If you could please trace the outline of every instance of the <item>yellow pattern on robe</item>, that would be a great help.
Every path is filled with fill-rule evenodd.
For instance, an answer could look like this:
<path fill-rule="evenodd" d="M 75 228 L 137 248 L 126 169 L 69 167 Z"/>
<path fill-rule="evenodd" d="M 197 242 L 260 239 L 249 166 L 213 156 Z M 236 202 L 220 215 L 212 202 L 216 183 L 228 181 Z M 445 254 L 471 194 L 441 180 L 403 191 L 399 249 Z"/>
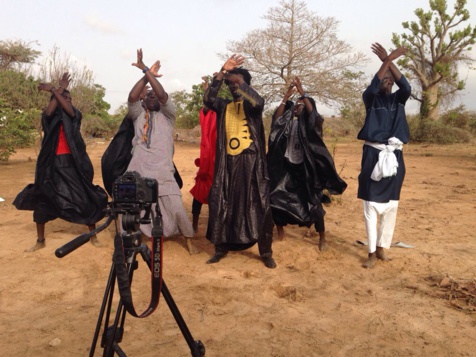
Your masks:
<path fill-rule="evenodd" d="M 225 117 L 226 122 L 225 126 L 227 142 L 227 153 L 231 155 L 237 155 L 250 146 L 252 142 L 251 136 L 249 130 L 249 128 L 243 106 L 243 100 L 238 102 L 231 102 L 227 105 Z"/>

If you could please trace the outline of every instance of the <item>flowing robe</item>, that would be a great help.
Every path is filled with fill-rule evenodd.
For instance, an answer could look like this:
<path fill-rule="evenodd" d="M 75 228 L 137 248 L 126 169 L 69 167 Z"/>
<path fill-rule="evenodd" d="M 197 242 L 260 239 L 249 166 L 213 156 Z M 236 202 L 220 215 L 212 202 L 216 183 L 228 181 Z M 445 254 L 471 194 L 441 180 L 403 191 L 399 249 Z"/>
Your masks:
<path fill-rule="evenodd" d="M 285 156 L 286 150 L 289 144 L 293 119 L 293 102 L 287 102 L 283 115 L 273 120 L 269 137 L 267 158 L 270 177 L 270 202 L 274 220 L 277 225 L 295 224 L 308 227 L 325 214 L 321 201 L 327 198 L 321 193 L 325 188 L 332 194 L 342 194 L 348 185 L 341 179 L 336 171 L 333 159 L 322 139 L 322 125 L 323 119 L 317 111 L 313 100 L 309 98 L 314 108 L 310 114 L 304 109 L 297 120 L 297 126 L 299 142 L 303 152 L 303 162 L 299 164 L 292 164 Z"/>
<path fill-rule="evenodd" d="M 80 111 L 73 107 L 75 114 L 74 118 L 70 118 L 61 108 L 57 108 L 50 118 L 43 112 L 42 119 L 42 126 L 44 133 L 41 149 L 37 161 L 34 184 L 29 184 L 16 198 L 13 203 L 19 210 L 47 210 L 46 214 L 52 219 L 60 218 L 73 223 L 92 225 L 104 217 L 107 204 L 107 194 L 101 187 L 93 184 L 94 169 L 86 150 L 86 146 L 80 132 L 82 115 Z M 65 137 L 71 152 L 68 167 L 57 168 L 56 152 L 61 125 L 63 126 Z"/>
<path fill-rule="evenodd" d="M 209 220 L 207 232 L 207 237 L 214 245 L 226 245 L 229 250 L 239 250 L 248 248 L 260 241 L 260 253 L 272 253 L 271 248 L 273 222 L 269 203 L 269 180 L 266 164 L 265 149 L 265 139 L 262 115 L 264 99 L 246 83 L 240 84 L 240 89 L 247 98 L 243 105 L 249 131 L 252 142 L 250 146 L 238 155 L 231 155 L 227 154 L 226 117 L 226 110 L 230 100 L 219 98 L 218 94 L 222 81 L 214 79 L 204 97 L 204 103 L 207 107 L 216 112 L 216 128 L 217 132 L 215 173 L 213 182 L 208 199 L 209 205 Z M 265 242 L 267 252 L 261 250 L 261 242 Z"/>

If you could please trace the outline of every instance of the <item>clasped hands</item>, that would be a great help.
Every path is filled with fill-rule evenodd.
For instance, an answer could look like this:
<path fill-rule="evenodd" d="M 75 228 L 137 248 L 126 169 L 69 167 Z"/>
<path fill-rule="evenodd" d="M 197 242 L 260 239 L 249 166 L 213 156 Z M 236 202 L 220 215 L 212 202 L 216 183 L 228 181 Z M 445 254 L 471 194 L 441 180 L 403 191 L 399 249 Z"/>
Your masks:
<path fill-rule="evenodd" d="M 71 78 L 68 72 L 65 72 L 59 80 L 58 83 L 60 88 L 67 89 L 71 80 Z M 51 83 L 40 83 L 38 86 L 38 90 L 50 91 L 54 89 L 54 85 Z"/>
<path fill-rule="evenodd" d="M 148 68 L 143 62 L 143 53 L 142 49 L 138 49 L 137 52 L 137 61 L 136 63 L 132 63 L 132 66 L 134 66 L 142 70 L 143 71 Z M 149 72 L 155 77 L 162 77 L 163 75 L 158 73 L 161 67 L 160 60 L 158 60 L 149 68 Z"/>

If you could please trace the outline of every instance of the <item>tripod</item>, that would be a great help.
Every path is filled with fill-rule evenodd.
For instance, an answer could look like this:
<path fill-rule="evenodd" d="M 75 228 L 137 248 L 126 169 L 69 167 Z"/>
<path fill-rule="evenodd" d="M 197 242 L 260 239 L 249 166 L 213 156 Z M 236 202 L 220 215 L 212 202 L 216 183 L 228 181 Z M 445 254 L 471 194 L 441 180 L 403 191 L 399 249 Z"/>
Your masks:
<path fill-rule="evenodd" d="M 104 330 L 101 341 L 101 345 L 104 349 L 104 357 L 112 356 L 115 352 L 121 357 L 126 355 L 119 345 L 122 340 L 126 313 L 121 300 L 119 303 L 114 321 L 112 325 L 108 326 L 110 317 L 112 301 L 114 290 L 116 275 L 115 263 L 113 261 L 97 324 L 90 351 L 90 357 L 94 356 L 94 353 L 99 336 L 101 325 L 104 318 Z M 164 281 L 162 281 L 162 285 L 161 292 L 171 311 L 184 337 L 190 348 L 193 357 L 205 356 L 205 348 L 201 341 L 195 341 L 192 336 Z M 129 281 L 132 282 L 133 272 L 138 266 L 137 255 L 140 254 L 146 264 L 150 261 L 150 250 L 146 244 L 142 244 L 138 247 L 124 245 L 124 251 L 127 258 L 127 264 L 129 276 Z"/>
<path fill-rule="evenodd" d="M 118 277 L 116 264 L 113 260 L 104 295 L 91 347 L 89 356 L 93 357 L 94 355 L 102 324 L 104 323 L 104 329 L 101 340 L 101 346 L 104 350 L 103 357 L 111 357 L 116 353 L 121 357 L 127 356 L 118 344 L 122 341 L 124 330 L 124 325 L 127 311 L 124 307 L 122 297 L 119 301 L 116 314 L 113 321 L 112 325 L 109 325 L 111 314 L 115 284 Z M 133 273 L 138 267 L 137 255 L 140 254 L 146 264 L 151 261 L 151 252 L 149 248 L 146 244 L 141 244 L 141 231 L 130 234 L 126 234 L 121 237 L 117 231 L 115 239 L 122 239 L 129 285 L 132 283 Z M 165 300 L 191 351 L 192 357 L 200 357 L 205 356 L 205 347 L 200 340 L 194 340 L 189 330 L 164 281 L 162 279 L 160 291 Z M 103 230 L 110 224 L 114 217 L 111 215 L 104 224 L 90 232 L 80 236 L 57 249 L 55 253 L 57 257 L 61 258 L 68 254 L 75 249 L 89 241 L 90 237 Z M 149 269 L 152 269 L 149 264 Z"/>

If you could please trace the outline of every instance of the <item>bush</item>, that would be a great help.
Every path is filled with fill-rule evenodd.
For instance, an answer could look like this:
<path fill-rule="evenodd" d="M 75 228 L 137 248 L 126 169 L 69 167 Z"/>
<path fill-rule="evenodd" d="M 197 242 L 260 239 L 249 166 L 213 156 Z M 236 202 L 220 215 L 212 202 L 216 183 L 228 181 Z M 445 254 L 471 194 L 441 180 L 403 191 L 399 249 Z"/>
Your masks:
<path fill-rule="evenodd" d="M 85 115 L 82 122 L 81 129 L 82 133 L 86 136 L 96 138 L 104 138 L 113 137 L 117 131 L 117 130 L 123 119 L 123 117 L 117 116 L 108 116 L 104 118 L 92 115 Z"/>
<path fill-rule="evenodd" d="M 8 161 L 9 157 L 15 152 L 15 148 L 20 148 L 29 147 L 35 140 L 35 134 L 36 132 L 34 122 L 38 120 L 39 113 L 34 110 L 29 111 L 15 110 L 4 108 L 0 108 L 0 161 Z"/>
<path fill-rule="evenodd" d="M 473 139 L 473 136 L 467 125 L 463 128 L 447 125 L 448 121 L 442 120 L 439 121 L 423 120 L 417 115 L 413 116 L 409 116 L 408 119 L 410 131 L 410 137 L 412 141 L 439 144 L 445 144 L 468 143 Z"/>
<path fill-rule="evenodd" d="M 476 134 L 476 112 L 467 110 L 464 105 L 462 105 L 446 112 L 441 116 L 441 121 L 445 124 L 451 127 L 459 128 L 472 133 L 472 134 Z"/>

